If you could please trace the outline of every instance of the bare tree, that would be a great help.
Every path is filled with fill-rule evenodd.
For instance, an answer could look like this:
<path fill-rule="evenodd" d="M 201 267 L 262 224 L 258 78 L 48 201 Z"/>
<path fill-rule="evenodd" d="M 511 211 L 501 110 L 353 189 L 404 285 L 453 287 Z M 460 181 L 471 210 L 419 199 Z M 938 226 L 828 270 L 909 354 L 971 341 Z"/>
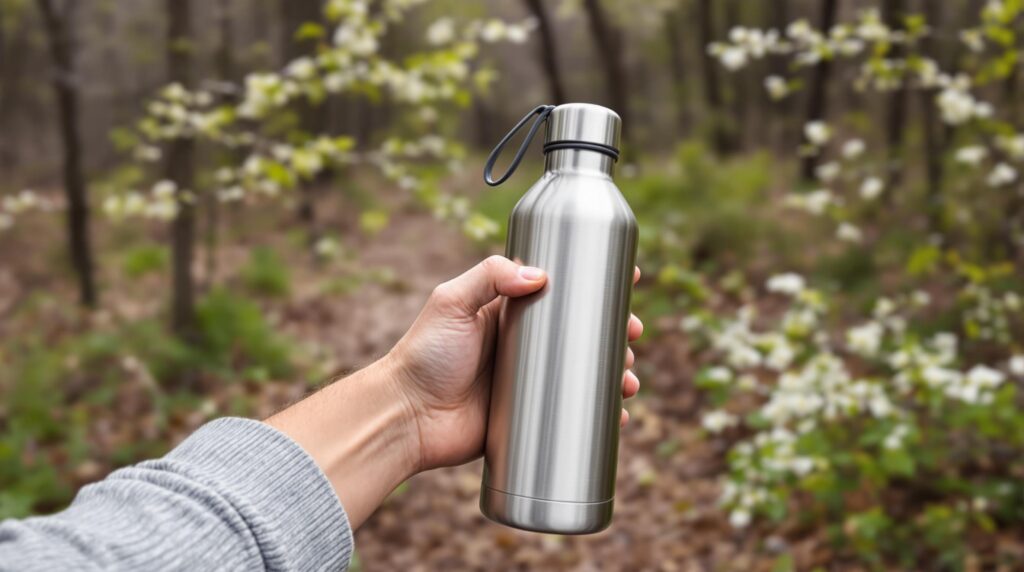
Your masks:
<path fill-rule="evenodd" d="M 710 0 L 699 0 L 698 5 L 698 28 L 699 32 L 696 36 L 699 43 L 698 47 L 702 62 L 702 81 L 706 113 L 710 121 L 712 142 L 715 149 L 720 155 L 734 151 L 734 142 L 728 127 L 723 95 L 721 91 L 720 76 L 716 61 L 707 53 L 707 48 L 715 39 L 715 29 L 714 6 Z"/>
<path fill-rule="evenodd" d="M 308 44 L 296 38 L 296 33 L 304 23 L 320 21 L 320 0 L 287 0 L 280 3 L 282 20 L 281 37 L 282 54 L 286 63 L 309 53 Z M 300 191 L 300 199 L 298 209 L 298 217 L 307 230 L 310 249 L 317 243 L 322 235 L 316 216 L 316 186 L 315 181 L 299 181 Z M 300 101 L 294 105 L 299 117 L 300 136 L 305 136 L 318 130 L 326 121 L 326 108 L 323 104 L 315 105 L 306 101 Z"/>
<path fill-rule="evenodd" d="M 672 75 L 672 93 L 674 102 L 679 136 L 689 132 L 689 121 L 687 103 L 688 96 L 686 67 L 683 55 L 683 38 L 686 33 L 684 24 L 686 20 L 684 12 L 684 7 L 680 5 L 666 13 L 664 21 L 664 31 L 669 54 L 669 62 Z"/>
<path fill-rule="evenodd" d="M 832 67 L 830 59 L 823 59 L 814 69 L 809 89 L 806 121 L 824 120 L 827 112 L 826 104 L 827 90 Z M 835 25 L 838 0 L 823 0 L 818 27 L 826 33 Z M 813 180 L 816 163 L 816 156 L 806 156 L 803 161 L 801 169 L 801 174 L 804 180 L 808 181 Z"/>
<path fill-rule="evenodd" d="M 25 93 L 21 86 L 25 72 L 31 65 L 25 55 L 30 50 L 33 28 L 18 20 L 24 18 L 24 14 L 11 12 L 4 6 L 0 11 L 0 131 L 14 136 L 15 121 L 22 109 Z M 18 160 L 17 147 L 18 136 L 0 137 L 0 169 L 7 172 L 14 167 Z M 9 57 L 16 53 L 19 57 Z"/>
<path fill-rule="evenodd" d="M 87 307 L 95 307 L 97 300 L 89 227 L 89 209 L 86 183 L 82 170 L 82 148 L 79 127 L 79 88 L 75 74 L 73 23 L 81 1 L 69 0 L 58 4 L 53 0 L 37 0 L 37 4 L 42 15 L 53 62 L 52 84 L 58 105 L 60 130 L 63 149 L 63 174 L 65 194 L 68 206 L 66 219 L 70 254 L 78 280 L 80 302 Z"/>
<path fill-rule="evenodd" d="M 526 5 L 538 23 L 538 33 L 541 40 L 538 51 L 544 70 L 549 89 L 551 99 L 550 103 L 557 105 L 567 101 L 563 78 L 558 63 L 558 53 L 556 41 L 548 15 L 543 5 L 543 0 L 524 0 Z"/>
<path fill-rule="evenodd" d="M 233 38 L 231 4 L 231 0 L 218 0 L 216 8 L 216 18 L 218 33 L 218 42 L 215 59 L 217 74 L 220 80 L 226 85 L 234 80 L 235 68 L 233 49 Z M 216 195 L 212 192 L 204 193 L 204 238 L 205 264 L 204 279 L 207 287 L 215 283 L 217 271 L 218 232 L 220 220 L 220 209 Z M 223 99 L 230 99 L 226 95 Z"/>
<path fill-rule="evenodd" d="M 890 189 L 898 186 L 902 178 L 903 160 L 904 134 L 906 127 L 907 90 L 902 86 L 889 95 L 886 123 L 886 137 L 888 153 L 888 181 L 887 185 Z M 885 0 L 883 5 L 885 23 L 891 30 L 900 30 L 904 28 L 903 21 L 905 14 L 904 0 Z M 890 56 L 894 58 L 902 58 L 904 53 L 901 45 L 895 43 L 891 50 Z M 891 192 L 886 194 L 886 200 L 891 201 L 895 194 Z"/>
<path fill-rule="evenodd" d="M 793 133 L 792 124 L 796 122 L 793 117 L 793 98 L 786 97 L 772 103 L 771 107 L 775 125 L 774 129 L 775 133 L 774 142 L 776 149 L 788 150 L 794 146 L 797 138 Z M 783 33 L 789 22 L 789 6 L 787 0 L 773 0 L 770 5 L 771 18 L 773 27 Z M 782 77 L 787 74 L 787 64 L 784 58 L 773 58 L 770 62 L 771 74 Z"/>
<path fill-rule="evenodd" d="M 177 213 L 172 224 L 172 301 L 171 316 L 172 326 L 176 334 L 186 341 L 195 341 L 195 283 L 193 275 L 193 268 L 195 245 L 195 142 L 187 138 L 178 138 L 169 145 L 166 166 L 166 177 L 177 185 Z M 191 0 L 164 0 L 168 23 L 166 54 L 169 80 L 191 88 L 192 82 L 192 63 L 195 46 L 191 18 Z"/>
<path fill-rule="evenodd" d="M 628 83 L 621 35 L 621 31 L 613 26 L 609 21 L 600 0 L 584 0 L 584 6 L 592 36 L 602 60 L 601 68 L 605 71 L 606 86 L 611 105 L 618 114 L 622 120 L 622 135 L 624 140 L 631 127 L 628 105 Z"/>

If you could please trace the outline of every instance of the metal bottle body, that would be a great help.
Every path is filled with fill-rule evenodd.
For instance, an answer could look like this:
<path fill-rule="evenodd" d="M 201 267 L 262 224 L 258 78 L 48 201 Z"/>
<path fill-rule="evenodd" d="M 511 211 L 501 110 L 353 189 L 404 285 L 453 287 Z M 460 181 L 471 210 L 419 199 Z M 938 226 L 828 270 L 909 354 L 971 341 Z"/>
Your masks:
<path fill-rule="evenodd" d="M 568 149 L 549 153 L 545 175 L 524 195 L 510 216 L 506 253 L 511 259 L 544 269 L 549 275 L 546 287 L 531 297 L 505 300 L 500 319 L 480 509 L 493 520 L 522 529 L 569 534 L 593 533 L 607 527 L 611 520 L 617 460 L 623 367 L 627 342 L 626 333 L 637 241 L 637 224 L 633 213 L 611 178 L 612 159 L 594 152 Z"/>

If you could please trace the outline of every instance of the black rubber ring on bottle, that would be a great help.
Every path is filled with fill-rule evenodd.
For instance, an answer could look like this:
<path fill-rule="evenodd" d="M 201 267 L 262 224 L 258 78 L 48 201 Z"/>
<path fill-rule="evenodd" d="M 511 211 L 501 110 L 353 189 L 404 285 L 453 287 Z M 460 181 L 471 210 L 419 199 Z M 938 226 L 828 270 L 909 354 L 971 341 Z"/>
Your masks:
<path fill-rule="evenodd" d="M 543 151 L 546 155 L 549 152 L 561 149 L 578 149 L 595 151 L 610 156 L 613 160 L 617 161 L 620 155 L 619 149 L 611 146 L 593 142 L 568 140 L 557 141 L 546 143 L 543 147 Z"/>
<path fill-rule="evenodd" d="M 484 181 L 490 186 L 497 186 L 507 180 L 517 168 L 540 126 L 556 107 L 552 105 L 540 105 L 525 116 L 503 137 L 489 155 L 484 170 Z M 534 115 L 538 115 L 505 173 L 495 181 L 492 176 L 492 171 L 497 160 L 506 144 Z"/>

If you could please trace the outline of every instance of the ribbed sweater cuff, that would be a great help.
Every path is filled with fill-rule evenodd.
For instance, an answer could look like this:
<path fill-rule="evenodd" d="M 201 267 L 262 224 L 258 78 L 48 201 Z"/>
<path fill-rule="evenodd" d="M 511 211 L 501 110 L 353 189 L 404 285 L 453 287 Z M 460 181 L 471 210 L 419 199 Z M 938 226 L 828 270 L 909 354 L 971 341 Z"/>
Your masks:
<path fill-rule="evenodd" d="M 344 569 L 348 567 L 353 545 L 352 532 L 345 512 L 327 478 L 309 455 L 296 443 L 275 429 L 261 422 L 239 418 L 224 418 L 207 423 L 167 455 L 166 459 L 190 465 L 213 488 L 221 493 L 235 508 L 250 527 L 268 570 Z"/>

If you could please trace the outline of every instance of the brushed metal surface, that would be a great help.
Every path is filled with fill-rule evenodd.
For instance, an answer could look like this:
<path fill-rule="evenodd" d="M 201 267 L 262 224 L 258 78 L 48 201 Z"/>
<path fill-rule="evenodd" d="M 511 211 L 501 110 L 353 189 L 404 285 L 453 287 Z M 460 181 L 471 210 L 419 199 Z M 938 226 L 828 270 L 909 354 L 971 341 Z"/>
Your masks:
<path fill-rule="evenodd" d="M 546 127 L 545 143 L 560 141 L 583 141 L 607 145 L 618 148 L 621 128 L 621 121 L 616 113 L 606 108 L 596 105 L 584 103 L 572 103 L 558 106 L 553 110 L 548 119 Z"/>
<path fill-rule="evenodd" d="M 493 520 L 523 529 L 570 534 L 596 532 L 610 523 L 616 472 L 623 369 L 627 339 L 626 332 L 638 230 L 634 215 L 612 179 L 613 159 L 594 151 L 565 149 L 548 153 L 544 176 L 522 197 L 510 216 L 506 255 L 516 261 L 546 269 L 549 281 L 543 290 L 525 298 L 505 300 L 500 318 L 481 501 L 482 512 Z M 617 144 L 618 118 L 608 109 L 605 113 L 615 127 L 603 144 Z"/>

